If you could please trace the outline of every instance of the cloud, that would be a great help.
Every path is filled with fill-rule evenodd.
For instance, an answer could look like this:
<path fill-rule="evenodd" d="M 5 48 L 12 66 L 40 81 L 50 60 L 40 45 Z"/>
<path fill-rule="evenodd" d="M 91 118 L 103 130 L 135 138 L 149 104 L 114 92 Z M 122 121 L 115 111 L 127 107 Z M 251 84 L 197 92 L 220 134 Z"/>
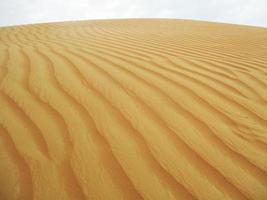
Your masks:
<path fill-rule="evenodd" d="M 59 0 L 9 0 L 0 2 L 0 26 L 4 26 L 21 24 L 47 22 L 73 20 L 89 19 L 124 18 L 174 18 L 191 19 L 243 24 L 261 26 L 267 27 L 267 18 L 265 13 L 267 13 L 267 4 L 265 0 L 188 0 L 184 1 L 178 0 L 122 0 Z"/>

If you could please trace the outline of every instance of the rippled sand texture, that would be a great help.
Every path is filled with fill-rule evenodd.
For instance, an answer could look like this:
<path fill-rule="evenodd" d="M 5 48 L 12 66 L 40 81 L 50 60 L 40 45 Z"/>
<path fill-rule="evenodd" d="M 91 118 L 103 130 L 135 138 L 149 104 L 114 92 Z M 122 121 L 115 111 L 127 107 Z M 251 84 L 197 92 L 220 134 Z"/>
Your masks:
<path fill-rule="evenodd" d="M 150 200 L 193 199 L 213 200 L 242 199 L 267 200 L 267 29 L 262 28 L 181 20 L 101 20 L 42 24 L 0 28 L 0 200 L 20 199 L 25 200 L 59 200 L 63 199 L 82 200 L 87 199 L 98 200 L 115 200 L 124 199 L 131 200 L 146 199 Z"/>

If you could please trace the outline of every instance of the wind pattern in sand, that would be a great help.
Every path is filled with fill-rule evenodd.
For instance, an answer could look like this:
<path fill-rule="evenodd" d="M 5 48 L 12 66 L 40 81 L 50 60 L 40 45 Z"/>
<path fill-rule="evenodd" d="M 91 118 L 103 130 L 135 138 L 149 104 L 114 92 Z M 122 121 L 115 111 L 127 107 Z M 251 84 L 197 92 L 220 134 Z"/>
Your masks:
<path fill-rule="evenodd" d="M 209 200 L 244 199 L 267 200 L 267 29 L 262 28 L 182 20 L 97 20 L 57 23 L 51 23 L 0 28 L 0 199 L 41 200 L 116 200 L 123 199 L 132 200 L 145 199 L 149 200 L 196 199 Z"/>

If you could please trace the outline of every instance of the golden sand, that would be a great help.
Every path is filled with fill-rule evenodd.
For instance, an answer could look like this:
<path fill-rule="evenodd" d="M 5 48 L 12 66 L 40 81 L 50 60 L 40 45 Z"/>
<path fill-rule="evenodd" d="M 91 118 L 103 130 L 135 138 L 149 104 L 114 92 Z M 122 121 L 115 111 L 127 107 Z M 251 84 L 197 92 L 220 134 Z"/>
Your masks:
<path fill-rule="evenodd" d="M 102 200 L 134 200 L 143 199 L 154 200 L 191 199 L 213 200 L 242 199 L 267 200 L 267 29 L 263 28 L 182 20 L 97 20 L 72 22 L 40 24 L 0 28 L 0 200 L 18 199 L 23 200 L 78 200 L 83 199 Z"/>

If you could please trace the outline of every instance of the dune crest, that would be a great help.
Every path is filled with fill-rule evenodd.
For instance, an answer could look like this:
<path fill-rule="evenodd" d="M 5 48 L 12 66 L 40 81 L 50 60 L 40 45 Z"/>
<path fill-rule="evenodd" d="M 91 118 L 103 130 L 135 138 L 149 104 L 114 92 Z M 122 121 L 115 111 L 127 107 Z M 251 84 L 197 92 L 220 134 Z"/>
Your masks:
<path fill-rule="evenodd" d="M 263 28 L 183 20 L 147 20 L 100 20 L 39 24 L 0 28 L 0 199 L 42 200 L 71 199 L 79 200 L 92 199 L 134 199 L 164 200 L 171 199 L 223 199 L 249 199 L 262 200 L 267 199 L 267 29 Z"/>

